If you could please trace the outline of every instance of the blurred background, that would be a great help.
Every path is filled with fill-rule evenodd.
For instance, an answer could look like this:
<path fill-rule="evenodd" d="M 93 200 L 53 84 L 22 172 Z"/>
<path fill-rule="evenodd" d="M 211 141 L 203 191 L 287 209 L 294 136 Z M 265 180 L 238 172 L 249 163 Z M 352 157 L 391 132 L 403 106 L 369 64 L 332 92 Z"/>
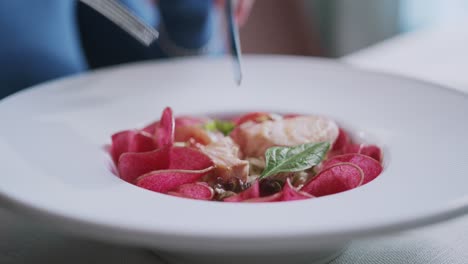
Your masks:
<path fill-rule="evenodd" d="M 340 57 L 399 34 L 413 31 L 436 24 L 446 22 L 468 14 L 468 0 L 287 0 L 257 0 L 254 6 L 249 20 L 241 31 L 243 50 L 247 53 L 269 53 Z"/>
<path fill-rule="evenodd" d="M 220 55 L 227 49 L 222 36 L 226 29 L 223 23 L 222 0 L 118 0 L 146 22 L 162 31 L 160 39 L 149 48 L 145 47 L 105 18 L 77 0 L 2 0 L 0 4 L 0 68 L 0 98 L 35 84 L 97 68 L 143 60 L 164 59 L 194 53 L 191 55 Z M 249 54 L 286 54 L 338 58 L 395 36 L 457 19 L 468 14 L 468 0 L 256 0 L 246 24 L 241 28 L 241 40 L 243 52 Z M 466 26 L 459 24 L 459 30 L 466 30 Z"/>

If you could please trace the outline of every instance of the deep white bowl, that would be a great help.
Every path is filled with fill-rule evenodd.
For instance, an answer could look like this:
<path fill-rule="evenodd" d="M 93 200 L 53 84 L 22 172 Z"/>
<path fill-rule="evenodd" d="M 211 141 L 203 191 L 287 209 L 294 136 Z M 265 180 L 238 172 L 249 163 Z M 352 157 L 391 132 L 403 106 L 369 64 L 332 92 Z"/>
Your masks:
<path fill-rule="evenodd" d="M 19 212 L 29 214 L 49 224 L 76 234 L 147 247 L 157 251 L 172 261 L 180 263 L 214 262 L 233 263 L 240 261 L 279 263 L 298 261 L 326 261 L 353 239 L 384 234 L 438 222 L 466 213 L 468 208 L 468 139 L 468 100 L 465 95 L 427 83 L 393 76 L 362 71 L 332 61 L 295 57 L 246 57 L 245 62 L 245 78 L 241 88 L 234 85 L 229 62 L 218 59 L 188 59 L 157 63 L 148 63 L 112 68 L 44 84 L 0 101 L 0 154 L 2 177 L 0 192 L 2 202 Z M 158 118 L 164 106 L 171 106 L 176 114 L 217 114 L 263 110 L 282 112 L 317 113 L 330 116 L 362 138 L 380 144 L 385 149 L 385 170 L 377 179 L 362 187 L 346 192 L 321 198 L 291 202 L 260 204 L 235 204 L 189 200 L 151 192 L 126 183 L 112 174 L 108 167 L 110 159 L 103 148 L 114 131 L 142 126 Z"/>

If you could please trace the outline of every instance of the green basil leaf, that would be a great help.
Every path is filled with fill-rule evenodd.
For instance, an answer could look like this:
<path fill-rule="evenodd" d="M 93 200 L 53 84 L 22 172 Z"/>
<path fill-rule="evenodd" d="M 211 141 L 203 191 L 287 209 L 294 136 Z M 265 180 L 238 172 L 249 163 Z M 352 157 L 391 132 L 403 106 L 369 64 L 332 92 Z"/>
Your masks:
<path fill-rule="evenodd" d="M 225 135 L 229 135 L 230 132 L 235 128 L 235 124 L 233 122 L 229 121 L 218 120 L 214 120 L 210 122 L 209 122 L 204 125 L 204 128 L 209 131 L 218 131 L 224 134 Z"/>
<path fill-rule="evenodd" d="M 266 158 L 266 166 L 259 178 L 262 179 L 283 172 L 296 172 L 306 170 L 320 163 L 324 158 L 330 147 L 330 142 L 321 142 L 319 143 L 308 143 L 291 147 L 272 147 L 268 149 L 265 154 Z"/>
<path fill-rule="evenodd" d="M 215 121 L 211 121 L 209 122 L 204 124 L 203 128 L 206 130 L 214 132 L 215 131 L 217 131 L 217 129 Z"/>

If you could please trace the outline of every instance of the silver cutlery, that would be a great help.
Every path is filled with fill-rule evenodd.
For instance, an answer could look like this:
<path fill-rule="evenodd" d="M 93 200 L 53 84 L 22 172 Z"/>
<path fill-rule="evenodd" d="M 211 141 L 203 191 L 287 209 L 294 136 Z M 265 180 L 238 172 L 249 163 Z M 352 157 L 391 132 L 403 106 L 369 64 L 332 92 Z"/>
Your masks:
<path fill-rule="evenodd" d="M 242 81 L 242 68 L 241 49 L 240 44 L 239 31 L 238 26 L 235 20 L 235 6 L 233 0 L 226 0 L 226 13 L 228 29 L 228 37 L 230 53 L 233 58 L 234 66 L 234 77 L 237 85 L 240 85 Z"/>
<path fill-rule="evenodd" d="M 121 28 L 131 35 L 144 45 L 149 46 L 158 38 L 159 32 L 152 27 L 141 20 L 124 6 L 116 0 L 79 0 L 98 12 L 116 24 Z"/>

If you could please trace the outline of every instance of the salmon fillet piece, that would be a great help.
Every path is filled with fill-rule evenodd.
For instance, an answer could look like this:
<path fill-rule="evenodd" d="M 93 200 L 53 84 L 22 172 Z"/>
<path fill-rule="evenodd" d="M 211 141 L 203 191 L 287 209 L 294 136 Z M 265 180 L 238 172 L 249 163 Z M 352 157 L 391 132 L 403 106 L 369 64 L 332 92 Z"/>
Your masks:
<path fill-rule="evenodd" d="M 300 116 L 291 118 L 265 121 L 261 123 L 256 123 L 250 121 L 242 124 L 231 133 L 234 142 L 238 144 L 242 153 L 247 157 L 263 157 L 267 149 L 273 146 L 294 146 L 302 144 L 328 141 L 332 145 L 337 138 L 339 133 L 339 126 L 332 120 L 322 116 L 309 115 L 307 116 Z"/>
<path fill-rule="evenodd" d="M 246 182 L 249 171 L 249 162 L 245 160 L 241 160 L 240 157 L 239 146 L 229 137 L 221 136 L 214 140 L 208 145 L 197 144 L 196 147 L 209 157 L 210 157 L 215 165 L 215 168 L 213 172 L 217 177 L 221 177 L 225 180 L 228 180 L 234 177 Z"/>

